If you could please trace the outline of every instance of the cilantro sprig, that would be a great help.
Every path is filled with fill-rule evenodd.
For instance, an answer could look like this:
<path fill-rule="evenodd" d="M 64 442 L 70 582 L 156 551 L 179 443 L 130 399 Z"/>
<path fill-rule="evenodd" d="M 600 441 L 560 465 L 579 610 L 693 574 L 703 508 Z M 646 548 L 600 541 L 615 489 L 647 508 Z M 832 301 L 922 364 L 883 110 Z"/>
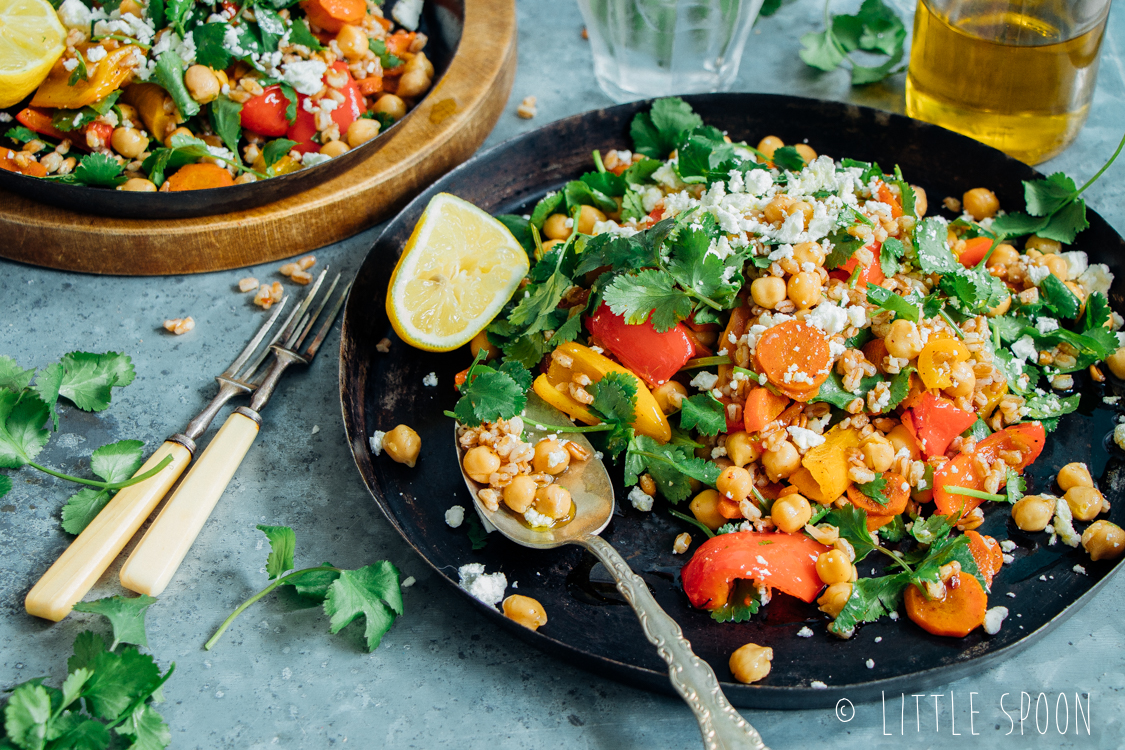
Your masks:
<path fill-rule="evenodd" d="M 845 62 L 851 69 L 851 85 L 863 85 L 877 82 L 904 69 L 897 67 L 904 57 L 905 26 L 894 10 L 880 0 L 865 0 L 855 15 L 829 14 L 830 0 L 826 0 L 824 10 L 825 31 L 821 32 L 810 32 L 801 37 L 800 57 L 808 66 L 824 71 L 832 71 Z M 861 65 L 852 55 L 855 51 L 886 57 L 885 61 L 875 66 Z"/>
<path fill-rule="evenodd" d="M 389 561 L 380 561 L 355 570 L 340 569 L 329 563 L 293 571 L 296 540 L 295 533 L 291 527 L 258 525 L 270 542 L 271 549 L 266 562 L 266 572 L 272 583 L 245 601 L 232 612 L 203 646 L 208 650 L 212 649 L 232 622 L 249 607 L 281 586 L 292 586 L 298 595 L 309 601 L 322 603 L 324 612 L 330 619 L 330 632 L 336 634 L 361 616 L 365 619 L 364 636 L 368 651 L 374 651 L 403 610 L 399 570 Z"/>

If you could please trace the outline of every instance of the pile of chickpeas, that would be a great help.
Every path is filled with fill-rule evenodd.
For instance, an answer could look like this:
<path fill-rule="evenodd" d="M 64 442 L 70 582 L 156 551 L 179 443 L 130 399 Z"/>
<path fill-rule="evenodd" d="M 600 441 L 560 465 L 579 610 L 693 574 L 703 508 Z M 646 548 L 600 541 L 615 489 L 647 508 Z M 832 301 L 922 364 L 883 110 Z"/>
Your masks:
<path fill-rule="evenodd" d="M 1095 485 L 1088 468 L 1084 463 L 1075 462 L 1066 465 L 1057 473 L 1056 481 L 1074 519 L 1082 521 L 1094 521 L 1098 515 L 1111 509 L 1109 502 Z M 1125 530 L 1108 520 L 1097 520 L 1082 533 L 1081 544 L 1093 560 L 1114 559 L 1125 553 Z M 1022 498 L 1011 507 L 1012 520 L 1020 530 L 1031 532 L 1043 531 L 1051 524 L 1057 508 L 1057 498 L 1041 495 L 1030 495 Z"/>

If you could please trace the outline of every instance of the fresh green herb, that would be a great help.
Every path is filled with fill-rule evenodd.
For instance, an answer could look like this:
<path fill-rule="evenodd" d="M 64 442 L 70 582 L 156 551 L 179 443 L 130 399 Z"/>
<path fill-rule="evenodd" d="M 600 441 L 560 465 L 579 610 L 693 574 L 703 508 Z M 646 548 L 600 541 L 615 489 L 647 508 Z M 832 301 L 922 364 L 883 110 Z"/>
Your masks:
<path fill-rule="evenodd" d="M 594 398 L 589 408 L 602 420 L 602 424 L 609 428 L 604 438 L 606 452 L 615 457 L 628 448 L 634 435 L 632 425 L 636 418 L 637 388 L 636 382 L 632 376 L 618 372 L 610 372 L 597 381 L 591 383 L 585 388 Z"/>
<path fill-rule="evenodd" d="M 873 622 L 898 609 L 904 589 L 910 583 L 911 575 L 905 571 L 895 574 L 873 578 L 860 578 L 854 582 L 852 592 L 843 609 L 827 628 L 836 635 L 849 636 L 859 623 Z"/>
<path fill-rule="evenodd" d="M 710 612 L 711 618 L 717 622 L 745 622 L 750 620 L 753 614 L 758 613 L 760 606 L 757 590 L 751 581 L 739 579 L 735 584 L 725 605 Z"/>
<path fill-rule="evenodd" d="M 195 0 L 165 0 L 164 5 L 165 19 L 167 24 L 174 27 L 181 38 L 186 37 L 185 23 L 194 4 Z"/>
<path fill-rule="evenodd" d="M 865 397 L 867 393 L 879 383 L 884 381 L 883 377 L 879 375 L 869 376 L 862 379 L 858 386 L 858 392 L 854 393 L 845 389 L 842 382 L 842 377 L 834 368 L 826 380 L 822 383 L 816 396 L 810 399 L 810 403 L 823 402 L 831 404 L 839 409 L 846 409 L 848 405 L 858 397 Z"/>
<path fill-rule="evenodd" d="M 726 430 L 726 421 L 725 406 L 709 392 L 682 399 L 682 404 L 680 420 L 680 427 L 685 430 L 696 429 L 702 434 L 714 436 Z"/>
<path fill-rule="evenodd" d="M 466 519 L 468 525 L 467 530 L 468 537 L 471 544 L 472 550 L 477 551 L 483 549 L 487 546 L 488 533 L 478 519 L 473 515 L 468 515 Z"/>
<path fill-rule="evenodd" d="M 381 561 L 356 570 L 341 569 L 328 564 L 287 572 L 294 565 L 295 535 L 290 527 L 258 526 L 267 536 L 272 547 L 267 562 L 267 572 L 272 583 L 240 605 L 220 626 L 203 647 L 208 650 L 212 649 L 223 633 L 237 617 L 251 605 L 280 586 L 292 585 L 299 595 L 322 602 L 325 614 L 330 618 L 330 632 L 335 634 L 362 615 L 365 619 L 365 638 L 368 651 L 373 651 L 403 611 L 399 571 L 391 562 Z"/>
<path fill-rule="evenodd" d="M 771 160 L 778 169 L 798 172 L 804 169 L 807 164 L 805 160 L 794 146 L 783 146 L 776 149 L 772 155 Z"/>
<path fill-rule="evenodd" d="M 901 541 L 906 535 L 906 530 L 902 515 L 895 515 L 890 522 L 882 526 L 878 531 L 879 536 L 885 541 L 893 543 Z"/>
<path fill-rule="evenodd" d="M 1019 501 L 1023 497 L 1027 487 L 1026 482 L 1023 478 L 1014 468 L 1009 466 L 1006 470 L 1005 500 L 1010 504 L 1014 504 Z"/>
<path fill-rule="evenodd" d="M 314 51 L 321 51 L 325 48 L 312 33 L 304 19 L 293 19 L 290 37 L 290 44 L 305 46 Z M 380 56 L 381 63 L 382 61 L 382 55 L 373 47 L 374 39 L 368 43 L 374 53 Z M 383 54 L 386 54 L 385 43 L 383 49 Z"/>
<path fill-rule="evenodd" d="M 901 271 L 901 266 L 899 262 L 905 254 L 905 247 L 899 238 L 889 237 L 882 244 L 879 254 L 881 269 L 885 277 L 889 279 Z"/>
<path fill-rule="evenodd" d="M 280 159 L 288 155 L 292 148 L 298 144 L 295 141 L 284 138 L 278 138 L 266 144 L 262 151 L 264 161 L 267 175 L 271 177 L 275 175 L 275 166 Z"/>
<path fill-rule="evenodd" d="M 650 111 L 643 111 L 634 116 L 630 129 L 634 144 L 634 151 L 654 159 L 662 160 L 667 158 L 671 151 L 677 148 L 683 136 L 689 132 L 703 125 L 702 119 L 692 111 L 691 107 L 678 97 L 670 97 L 655 101 Z"/>
<path fill-rule="evenodd" d="M 185 117 L 190 117 L 199 113 L 200 107 L 187 90 L 183 80 L 184 72 L 186 65 L 180 56 L 173 50 L 167 50 L 160 55 L 152 76 L 155 82 L 161 86 L 170 96 L 181 114 Z M 189 5 L 192 0 L 187 0 Z"/>
<path fill-rule="evenodd" d="M 88 80 L 88 71 L 85 58 L 81 50 L 75 47 L 74 53 L 77 63 L 75 67 L 72 71 L 68 79 L 68 86 L 74 86 L 80 81 L 84 81 Z"/>
<path fill-rule="evenodd" d="M 667 509 L 671 515 L 700 529 L 708 538 L 712 538 L 718 533 L 722 533 L 722 529 L 718 532 L 713 531 L 708 527 L 693 516 L 682 513 L 672 508 Z"/>
<path fill-rule="evenodd" d="M 215 70 L 225 70 L 232 62 L 234 58 L 224 44 L 224 38 L 229 25 L 222 22 L 212 22 L 198 25 L 192 31 L 192 36 L 196 50 L 196 63 L 207 66 Z"/>
<path fill-rule="evenodd" d="M 379 59 L 384 72 L 404 64 L 404 61 L 388 51 L 384 40 L 376 39 L 369 39 L 369 48 Z"/>
<path fill-rule="evenodd" d="M 145 618 L 148 608 L 157 602 L 156 598 L 146 595 L 127 597 L 118 595 L 89 602 L 79 602 L 74 605 L 73 611 L 103 615 L 110 621 L 114 639 L 108 650 L 112 652 L 122 643 L 148 647 L 145 625 Z"/>
<path fill-rule="evenodd" d="M 680 502 L 691 495 L 691 478 L 713 487 L 721 471 L 713 462 L 696 457 L 683 447 L 659 443 L 646 435 L 636 435 L 630 443 L 625 459 L 625 485 L 631 486 L 637 483 L 639 476 L 647 471 L 653 478 L 661 494 L 671 502 Z"/>
<path fill-rule="evenodd" d="M 800 54 L 803 61 L 810 66 L 823 71 L 832 71 L 846 61 L 851 68 L 851 85 L 862 85 L 877 82 L 899 71 L 898 66 L 904 55 L 905 27 L 895 11 L 880 0 L 865 0 L 856 15 L 839 14 L 830 16 L 828 8 L 830 0 L 826 0 L 824 12 L 825 31 L 808 33 L 801 37 L 802 48 Z M 861 66 L 851 54 L 858 51 L 885 56 L 889 59 L 877 66 Z"/>
<path fill-rule="evenodd" d="M 530 384 L 530 373 L 516 362 L 508 361 L 498 370 L 482 363 L 485 350 L 481 350 L 469 369 L 465 380 L 459 389 L 462 395 L 451 414 L 464 426 L 478 426 L 485 422 L 493 422 L 499 419 L 509 419 L 521 413 L 526 405 L 526 391 Z"/>
<path fill-rule="evenodd" d="M 11 128 L 5 133 L 6 137 L 18 143 L 22 143 L 26 144 L 35 141 L 42 141 L 41 137 L 36 133 L 24 126 L 19 125 Z"/>
<path fill-rule="evenodd" d="M 287 122 L 292 125 L 296 120 L 299 97 L 291 84 L 285 81 L 280 81 L 278 84 L 282 95 L 287 100 L 286 113 Z M 377 116 L 381 114 L 390 117 L 385 113 L 376 113 L 375 119 L 380 122 L 381 129 L 386 127 L 385 121 Z"/>
<path fill-rule="evenodd" d="M 123 440 L 100 447 L 92 453 L 90 463 L 92 472 L 108 483 L 115 484 L 129 480 L 144 462 L 143 442 L 134 440 Z M 88 487 L 79 491 L 70 498 L 62 510 L 62 528 L 69 533 L 76 535 L 82 532 L 94 518 L 105 506 L 116 490 L 102 489 Z"/>
<path fill-rule="evenodd" d="M 1048 274 L 1038 285 L 1040 298 L 1046 308 L 1053 312 L 1060 319 L 1076 319 L 1081 309 L 1081 302 L 1060 279 L 1052 274 Z"/>
<path fill-rule="evenodd" d="M 834 509 L 823 517 L 821 521 L 837 528 L 840 536 L 847 540 L 852 546 L 855 552 L 854 562 L 858 564 L 869 554 L 876 549 L 876 544 L 867 528 L 867 515 L 865 511 L 850 504 L 840 508 Z"/>
<path fill-rule="evenodd" d="M 66 181 L 94 187 L 114 187 L 123 183 L 127 180 L 123 172 L 123 166 L 116 161 L 112 156 L 104 153 L 92 153 L 84 156 L 71 174 L 66 176 L 74 178 Z"/>
<path fill-rule="evenodd" d="M 874 480 L 863 483 L 856 483 L 856 488 L 862 493 L 880 505 L 886 506 L 889 500 L 886 494 L 887 481 L 882 473 L 877 472 Z"/>
<path fill-rule="evenodd" d="M 213 130 L 222 140 L 227 149 L 231 151 L 239 159 L 238 145 L 242 131 L 240 115 L 243 107 L 242 103 L 237 102 L 224 95 L 221 95 L 211 102 L 209 114 Z"/>
<path fill-rule="evenodd" d="M 919 323 L 919 309 L 917 305 L 910 302 L 901 296 L 885 288 L 872 284 L 867 285 L 867 301 L 879 307 L 893 312 L 895 319 L 903 319 L 915 323 Z"/>
<path fill-rule="evenodd" d="M 187 164 L 194 163 L 204 158 L 214 158 L 242 171 L 248 172 L 262 179 L 266 179 L 267 175 L 256 171 L 233 159 L 215 155 L 204 141 L 188 135 L 178 134 L 171 137 L 170 147 L 154 149 L 142 164 L 142 169 L 149 174 L 149 179 L 157 185 L 163 184 L 166 173 L 170 173 Z"/>

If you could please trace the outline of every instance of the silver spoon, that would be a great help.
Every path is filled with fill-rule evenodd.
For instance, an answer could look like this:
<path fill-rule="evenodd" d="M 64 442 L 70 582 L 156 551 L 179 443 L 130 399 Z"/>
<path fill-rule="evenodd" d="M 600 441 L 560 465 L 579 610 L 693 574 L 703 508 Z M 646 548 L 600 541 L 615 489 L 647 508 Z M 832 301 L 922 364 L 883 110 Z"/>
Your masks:
<path fill-rule="evenodd" d="M 644 582 L 613 547 L 598 535 L 608 524 L 614 512 L 614 490 L 604 464 L 593 456 L 594 449 L 582 434 L 539 429 L 539 425 L 572 425 L 564 414 L 531 393 L 523 416 L 524 428 L 523 439 L 533 445 L 547 434 L 557 434 L 584 447 L 592 456 L 587 462 L 575 463 L 557 479 L 557 483 L 569 491 L 576 506 L 575 517 L 569 523 L 549 529 L 534 529 L 524 525 L 516 515 L 505 510 L 491 511 L 479 501 L 478 490 L 485 488 L 464 473 L 463 451 L 457 441 L 459 463 L 478 512 L 504 536 L 520 545 L 536 549 L 549 549 L 568 544 L 579 544 L 597 557 L 614 578 L 618 589 L 633 608 L 648 639 L 667 663 L 671 684 L 695 713 L 707 750 L 768 750 L 759 734 L 728 702 L 711 667 L 693 652 L 679 625 L 660 607 Z"/>

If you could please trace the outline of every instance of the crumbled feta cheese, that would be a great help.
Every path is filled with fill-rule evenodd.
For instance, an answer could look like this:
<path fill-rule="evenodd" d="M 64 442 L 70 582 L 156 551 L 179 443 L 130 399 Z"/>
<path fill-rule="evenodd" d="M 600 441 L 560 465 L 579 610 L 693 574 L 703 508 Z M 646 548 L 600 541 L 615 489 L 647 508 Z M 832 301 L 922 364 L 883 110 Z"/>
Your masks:
<path fill-rule="evenodd" d="M 863 306 L 853 305 L 846 308 L 849 324 L 856 327 L 863 327 L 867 321 L 867 314 L 866 310 Z"/>
<path fill-rule="evenodd" d="M 759 196 L 765 193 L 773 184 L 773 178 L 767 171 L 755 169 L 747 173 L 744 178 L 744 191 L 748 194 L 755 196 Z"/>
<path fill-rule="evenodd" d="M 1046 278 L 1051 275 L 1050 269 L 1045 265 L 1029 265 L 1027 271 L 1027 277 L 1035 286 L 1039 286 Z"/>
<path fill-rule="evenodd" d="M 877 636 L 874 640 L 875 643 L 879 643 L 882 641 L 882 637 L 881 636 Z"/>
<path fill-rule="evenodd" d="M 771 251 L 767 257 L 771 261 L 778 261 L 793 258 L 794 256 L 794 247 L 790 244 L 782 244 L 775 247 L 775 249 Z"/>
<path fill-rule="evenodd" d="M 429 387 L 436 387 L 438 383 L 438 379 L 435 372 L 429 372 L 423 379 L 423 385 Z"/>
<path fill-rule="evenodd" d="M 1086 570 L 1081 564 L 1075 564 L 1072 569 L 1075 573 L 1082 575 L 1088 575 Z"/>
<path fill-rule="evenodd" d="M 1057 320 L 1049 317 L 1039 317 L 1036 321 L 1035 326 L 1040 334 L 1044 335 L 1058 329 L 1059 327 Z"/>
<path fill-rule="evenodd" d="M 1088 267 L 1088 257 L 1086 253 L 1082 251 L 1070 251 L 1059 254 L 1067 261 L 1067 280 L 1074 280 L 1078 278 L 1085 272 Z"/>
<path fill-rule="evenodd" d="M 1013 343 L 1010 348 L 1014 357 L 1022 361 L 1030 360 L 1034 362 L 1038 357 L 1038 353 L 1033 339 L 1029 335 L 1025 335 Z"/>
<path fill-rule="evenodd" d="M 889 614 L 889 618 L 893 621 L 897 621 L 899 619 L 899 615 L 897 611 L 891 611 Z"/>
<path fill-rule="evenodd" d="M 416 583 L 416 579 L 412 576 L 408 576 L 407 578 L 403 580 L 401 584 L 401 588 L 408 588 L 412 586 Z"/>
<path fill-rule="evenodd" d="M 1125 450 L 1125 423 L 1116 425 L 1114 430 L 1113 437 L 1116 444 L 1123 450 Z"/>
<path fill-rule="evenodd" d="M 399 0 L 395 4 L 391 12 L 392 17 L 401 25 L 409 31 L 413 31 L 417 30 L 420 17 L 423 8 L 423 4 L 422 0 Z"/>
<path fill-rule="evenodd" d="M 1003 564 L 1012 564 L 1015 559 L 1014 555 L 1007 553 L 1002 553 Z"/>
<path fill-rule="evenodd" d="M 806 315 L 805 321 L 815 327 L 820 329 L 830 336 L 840 332 L 849 324 L 849 312 L 831 302 L 824 301 Z"/>
<path fill-rule="evenodd" d="M 88 31 L 91 18 L 91 13 L 89 8 L 80 0 L 65 0 L 57 11 L 58 18 L 67 29 L 79 29 L 84 31 Z"/>
<path fill-rule="evenodd" d="M 1072 524 L 1073 517 L 1068 503 L 1062 498 L 1058 498 L 1056 502 L 1056 512 L 1053 524 L 1055 530 L 1061 540 L 1070 547 L 1077 547 L 1081 542 L 1081 537 L 1075 530 Z"/>
<path fill-rule="evenodd" d="M 1116 405 L 1120 400 L 1121 396 L 1103 396 L 1103 403 L 1110 405 Z"/>
<path fill-rule="evenodd" d="M 104 47 L 100 46 L 95 46 L 88 49 L 86 55 L 86 59 L 88 63 L 97 63 L 106 57 L 107 53 Z"/>
<path fill-rule="evenodd" d="M 456 528 L 460 527 L 464 520 L 465 516 L 465 510 L 463 506 L 458 505 L 454 505 L 445 512 L 445 520 L 448 526 L 452 528 Z"/>
<path fill-rule="evenodd" d="M 381 454 L 383 447 L 383 440 L 385 435 L 385 431 L 375 431 L 369 439 L 369 443 L 372 453 L 377 456 Z"/>
<path fill-rule="evenodd" d="M 789 426 L 787 430 L 798 450 L 803 454 L 812 448 L 824 444 L 826 440 L 823 436 L 809 429 L 796 426 Z"/>
<path fill-rule="evenodd" d="M 306 168 L 316 166 L 331 160 L 332 156 L 317 152 L 308 152 L 303 155 L 301 162 Z"/>
<path fill-rule="evenodd" d="M 866 660 L 865 665 L 868 669 L 873 669 L 875 664 L 874 663 L 873 659 L 870 659 L 870 658 Z"/>
<path fill-rule="evenodd" d="M 714 459 L 720 458 L 728 455 L 727 450 L 725 446 L 717 446 L 711 450 L 711 458 Z"/>
<path fill-rule="evenodd" d="M 658 188 L 654 186 L 649 186 L 641 196 L 642 206 L 646 213 L 651 213 L 664 198 L 664 193 Z"/>
<path fill-rule="evenodd" d="M 704 370 L 697 373 L 695 377 L 691 380 L 689 384 L 701 391 L 708 391 L 712 389 L 718 381 L 718 375 Z"/>
<path fill-rule="evenodd" d="M 987 610 L 984 619 L 984 630 L 990 635 L 995 635 L 1000 631 L 1002 623 L 1009 613 L 1008 608 L 1001 606 L 997 606 Z"/>
<path fill-rule="evenodd" d="M 327 68 L 326 64 L 317 60 L 308 61 L 297 61 L 286 63 L 283 67 L 283 79 L 291 85 L 299 93 L 310 96 L 318 92 L 323 87 L 322 80 Z"/>
<path fill-rule="evenodd" d="M 811 637 L 815 634 L 813 630 L 807 626 L 803 626 L 796 634 L 798 637 L 807 638 Z"/>
<path fill-rule="evenodd" d="M 1109 270 L 1108 266 L 1104 264 L 1091 264 L 1078 278 L 1078 283 L 1090 294 L 1098 292 L 1108 296 L 1109 289 L 1113 280 L 1113 275 Z"/>
<path fill-rule="evenodd" d="M 63 68 L 69 72 L 74 70 L 78 64 L 78 58 L 69 58 L 63 61 Z"/>
<path fill-rule="evenodd" d="M 629 493 L 628 498 L 635 509 L 646 512 L 651 511 L 653 506 L 653 497 L 644 492 L 639 486 L 634 486 Z"/>
<path fill-rule="evenodd" d="M 1016 593 L 1010 591 L 1005 594 L 1010 598 L 1016 598 Z"/>
<path fill-rule="evenodd" d="M 548 516 L 537 511 L 533 508 L 528 508 L 524 513 L 525 520 L 533 527 L 550 527 L 554 520 Z"/>
<path fill-rule="evenodd" d="M 664 185 L 672 189 L 681 189 L 683 185 L 679 178 L 671 161 L 663 164 L 653 172 L 652 179 L 656 182 Z"/>
<path fill-rule="evenodd" d="M 814 680 L 810 682 L 810 687 L 814 689 L 827 689 L 827 684 L 822 681 Z"/>
<path fill-rule="evenodd" d="M 1003 552 L 1011 552 L 1016 549 L 1017 546 L 1015 542 L 1009 539 L 1000 541 L 1000 546 Z"/>
<path fill-rule="evenodd" d="M 471 595 L 484 603 L 494 607 L 502 601 L 507 584 L 506 576 L 501 572 L 486 574 L 484 565 L 480 563 L 472 563 L 461 566 L 458 570 L 460 580 L 458 585 Z"/>

